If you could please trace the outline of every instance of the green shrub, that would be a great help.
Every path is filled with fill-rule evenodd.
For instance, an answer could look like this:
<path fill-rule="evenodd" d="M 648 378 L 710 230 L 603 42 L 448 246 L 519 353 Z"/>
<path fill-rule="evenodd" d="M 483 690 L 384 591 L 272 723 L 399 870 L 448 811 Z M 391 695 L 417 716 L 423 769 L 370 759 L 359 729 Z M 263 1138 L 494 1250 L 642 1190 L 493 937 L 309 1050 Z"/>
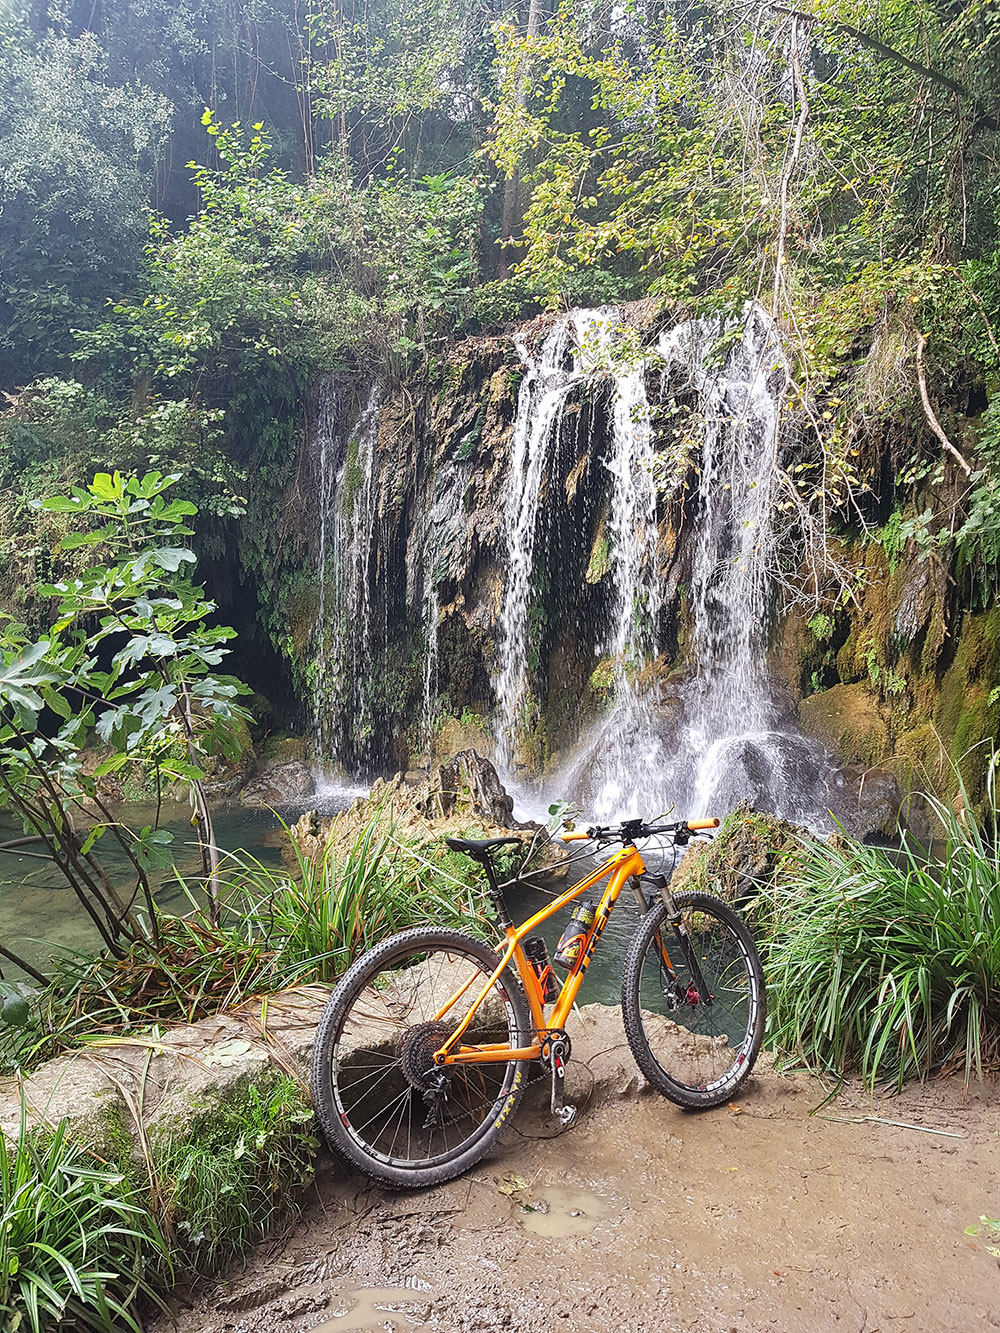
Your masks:
<path fill-rule="evenodd" d="M 937 1072 L 962 1069 L 966 1083 L 1000 1066 L 1000 851 L 971 817 L 932 800 L 931 806 L 945 833 L 939 860 L 906 832 L 898 851 L 871 847 L 843 838 L 807 845 L 790 882 L 773 889 L 774 933 L 765 948 L 772 1042 L 798 1055 L 812 1068 L 840 1072 L 858 1069 L 870 1085 L 882 1080 L 896 1085 Z"/>
<path fill-rule="evenodd" d="M 267 940 L 274 951 L 270 975 L 257 988 L 278 990 L 304 980 L 332 980 L 346 969 L 355 958 L 391 934 L 417 924 L 433 924 L 475 928 L 478 902 L 474 891 L 456 892 L 458 877 L 469 878 L 467 869 L 441 847 L 412 846 L 394 836 L 391 816 L 380 811 L 361 828 L 353 844 L 346 848 L 329 843 L 317 858 L 309 858 L 293 843 L 297 864 L 292 875 L 265 866 L 245 854 L 233 857 L 236 891 L 228 902 L 249 934 Z"/>
<path fill-rule="evenodd" d="M 193 1022 L 241 1003 L 253 996 L 277 992 L 299 983 L 334 980 L 361 954 L 384 938 L 413 924 L 438 924 L 482 931 L 482 886 L 470 887 L 468 867 L 441 845 L 421 846 L 396 838 L 391 819 L 380 811 L 360 829 L 352 844 L 328 847 L 314 860 L 291 843 L 297 863 L 291 872 L 266 866 L 246 853 L 233 853 L 219 871 L 223 895 L 215 925 L 191 897 L 192 912 L 182 917 L 157 913 L 157 944 L 138 942 L 122 958 L 67 951 L 58 960 L 51 983 L 40 993 L 25 988 L 30 1000 L 27 1026 L 16 1028 L 0 1020 L 0 1069 L 30 1066 L 73 1043 L 77 1036 L 102 1029 L 120 1032 L 168 1021 Z"/>
<path fill-rule="evenodd" d="M 183 1256 L 183 1267 L 191 1273 L 206 1273 L 237 1257 L 253 1241 L 261 1237 L 278 1214 L 288 1210 L 296 1189 L 311 1179 L 316 1143 L 312 1133 L 313 1115 L 295 1081 L 281 1076 L 270 1090 L 250 1085 L 238 1102 L 226 1103 L 211 1113 L 193 1134 L 161 1140 L 153 1150 L 154 1208 L 176 1253 Z"/>
<path fill-rule="evenodd" d="M 10 1145 L 0 1133 L 0 1325 L 6 1333 L 43 1333 L 58 1326 L 112 1333 L 125 1327 L 141 1333 L 132 1305 L 139 1294 L 156 1298 L 147 1274 L 152 1264 L 170 1270 L 165 1242 L 146 1208 L 135 1199 L 123 1175 L 95 1165 L 82 1148 L 67 1139 L 64 1120 L 51 1135 L 27 1129 L 23 1117 L 17 1141 Z"/>

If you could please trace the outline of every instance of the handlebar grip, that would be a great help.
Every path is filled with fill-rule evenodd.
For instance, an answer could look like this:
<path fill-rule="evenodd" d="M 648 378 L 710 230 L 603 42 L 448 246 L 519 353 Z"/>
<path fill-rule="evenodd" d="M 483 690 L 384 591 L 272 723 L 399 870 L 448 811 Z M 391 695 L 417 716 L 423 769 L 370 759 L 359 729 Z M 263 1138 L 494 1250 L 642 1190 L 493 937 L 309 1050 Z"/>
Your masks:
<path fill-rule="evenodd" d="M 709 818 L 700 820 L 691 820 L 687 821 L 687 828 L 692 831 L 696 831 L 706 829 L 713 829 L 719 827 L 721 821 L 717 818 Z"/>
<path fill-rule="evenodd" d="M 564 831 L 559 834 L 560 841 L 566 842 L 578 840 L 589 840 L 590 834 L 585 831 Z"/>

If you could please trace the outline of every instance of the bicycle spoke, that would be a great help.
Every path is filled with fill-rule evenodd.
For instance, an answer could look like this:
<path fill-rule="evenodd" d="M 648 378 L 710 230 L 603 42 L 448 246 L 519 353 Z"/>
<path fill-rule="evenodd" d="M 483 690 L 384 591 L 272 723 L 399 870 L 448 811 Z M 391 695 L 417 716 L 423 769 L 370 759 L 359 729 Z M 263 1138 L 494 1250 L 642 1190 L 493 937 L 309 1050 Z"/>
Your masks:
<path fill-rule="evenodd" d="M 512 1084 L 516 1063 L 501 1061 L 494 1065 L 436 1067 L 432 1055 L 471 1012 L 474 1016 L 462 1039 L 475 1046 L 489 1040 L 510 1044 L 523 1039 L 512 1025 L 510 998 L 502 996 L 499 985 L 488 986 L 492 970 L 463 948 L 414 946 L 413 953 L 389 954 L 383 967 L 365 976 L 354 1002 L 344 1010 L 339 1029 L 346 1046 L 331 1066 L 339 1124 L 361 1150 L 380 1162 L 420 1164 L 448 1159 L 496 1128 L 497 1101 Z"/>
<path fill-rule="evenodd" d="M 725 1099 L 742 1081 L 754 1061 L 761 1040 L 763 1016 L 759 966 L 745 927 L 727 906 L 706 894 L 678 895 L 681 913 L 678 921 L 668 920 L 658 908 L 658 926 L 651 922 L 630 961 L 634 999 L 623 991 L 630 1042 L 639 1064 L 659 1089 L 684 1105 L 714 1105 Z"/>

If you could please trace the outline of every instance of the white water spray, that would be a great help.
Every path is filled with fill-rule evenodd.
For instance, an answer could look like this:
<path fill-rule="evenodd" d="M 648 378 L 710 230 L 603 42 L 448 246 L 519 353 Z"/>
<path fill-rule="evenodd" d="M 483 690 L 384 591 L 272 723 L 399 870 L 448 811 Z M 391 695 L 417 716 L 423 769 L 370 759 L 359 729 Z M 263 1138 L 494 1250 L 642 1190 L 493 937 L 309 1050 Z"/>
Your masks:
<path fill-rule="evenodd" d="M 536 360 L 521 339 L 515 342 L 526 371 L 519 390 L 504 507 L 507 542 L 506 582 L 499 612 L 498 659 L 494 682 L 497 702 L 494 729 L 499 765 L 508 776 L 513 770 L 518 739 L 531 725 L 528 684 L 529 612 L 534 585 L 536 536 L 543 489 L 549 478 L 549 466 L 567 401 L 574 390 L 596 370 L 608 340 L 610 327 L 618 315 L 613 310 L 579 310 L 560 317 L 542 344 Z"/>

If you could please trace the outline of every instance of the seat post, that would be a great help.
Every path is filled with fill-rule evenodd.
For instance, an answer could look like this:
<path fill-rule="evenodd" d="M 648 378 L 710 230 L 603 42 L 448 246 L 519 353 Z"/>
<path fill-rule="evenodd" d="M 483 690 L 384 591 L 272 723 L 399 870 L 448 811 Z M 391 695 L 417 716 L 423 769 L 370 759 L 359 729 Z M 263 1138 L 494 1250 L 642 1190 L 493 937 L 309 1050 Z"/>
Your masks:
<path fill-rule="evenodd" d="M 484 851 L 479 859 L 485 873 L 488 883 L 490 896 L 495 906 L 500 924 L 505 930 L 512 925 L 512 920 L 508 911 L 504 896 L 496 875 L 489 852 Z"/>

